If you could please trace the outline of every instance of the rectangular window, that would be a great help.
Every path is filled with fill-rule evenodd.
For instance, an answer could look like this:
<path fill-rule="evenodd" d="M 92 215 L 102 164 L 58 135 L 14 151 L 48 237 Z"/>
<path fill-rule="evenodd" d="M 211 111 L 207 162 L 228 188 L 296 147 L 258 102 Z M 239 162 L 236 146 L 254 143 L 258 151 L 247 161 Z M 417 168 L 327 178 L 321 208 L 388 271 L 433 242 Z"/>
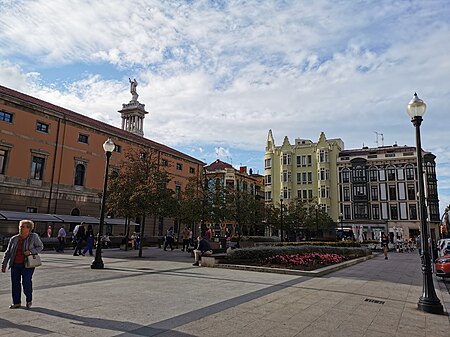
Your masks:
<path fill-rule="evenodd" d="M 396 200 L 397 200 L 396 186 L 394 185 L 389 185 L 389 199 L 393 201 Z"/>
<path fill-rule="evenodd" d="M 45 123 L 37 121 L 36 124 L 36 130 L 44 133 L 48 133 L 49 131 L 49 125 Z"/>
<path fill-rule="evenodd" d="M 376 201 L 378 200 L 378 187 L 376 186 L 371 186 L 371 200 Z"/>
<path fill-rule="evenodd" d="M 303 172 L 302 175 L 302 183 L 305 184 L 307 183 L 307 176 L 306 172 Z"/>
<path fill-rule="evenodd" d="M 88 144 L 89 135 L 88 137 L 88 135 L 80 134 L 79 134 L 78 138 L 78 142 Z"/>
<path fill-rule="evenodd" d="M 381 184 L 380 185 L 380 200 L 387 200 L 387 196 L 386 185 L 385 183 Z"/>
<path fill-rule="evenodd" d="M 369 172 L 369 177 L 370 181 L 377 181 L 378 175 L 378 173 L 376 169 L 370 169 Z"/>
<path fill-rule="evenodd" d="M 344 170 L 346 171 L 342 171 L 342 182 L 344 183 L 348 183 L 349 181 L 350 175 L 350 171 L 348 170 Z"/>
<path fill-rule="evenodd" d="M 12 123 L 13 117 L 14 116 L 10 113 L 4 111 L 0 111 L 0 121 L 3 121 L 7 123 Z"/>
<path fill-rule="evenodd" d="M 404 180 L 404 172 L 403 168 L 398 168 L 397 171 L 397 179 L 400 180 Z"/>
<path fill-rule="evenodd" d="M 350 192 L 349 187 L 344 187 L 343 190 L 343 195 L 344 201 L 350 201 Z"/>
<path fill-rule="evenodd" d="M 301 162 L 302 166 L 305 167 L 306 167 L 306 156 L 304 155 L 300 158 L 302 159 Z"/>
<path fill-rule="evenodd" d="M 265 168 L 271 168 L 271 159 L 269 158 L 267 159 L 265 159 Z"/>
<path fill-rule="evenodd" d="M 169 164 L 168 160 L 164 159 L 162 159 L 161 164 L 162 166 L 167 167 Z"/>
<path fill-rule="evenodd" d="M 312 164 L 312 156 L 311 155 L 307 155 L 307 165 L 309 168 Z"/>
<path fill-rule="evenodd" d="M 312 172 L 308 172 L 308 184 L 312 184 Z"/>
<path fill-rule="evenodd" d="M 115 144 L 114 150 L 112 151 L 119 153 L 123 152 L 122 151 L 122 147 L 119 145 Z"/>
<path fill-rule="evenodd" d="M 6 172 L 6 166 L 8 154 L 8 151 L 6 150 L 0 149 L 0 174 L 4 175 Z"/>
<path fill-rule="evenodd" d="M 415 188 L 414 184 L 408 184 L 407 187 L 408 200 L 416 200 L 416 195 Z"/>
<path fill-rule="evenodd" d="M 395 172 L 396 172 L 395 168 L 388 168 L 387 171 L 387 175 L 388 181 L 394 181 L 395 179 Z"/>
<path fill-rule="evenodd" d="M 377 220 L 380 218 L 379 210 L 379 206 L 377 205 L 372 205 L 372 219 Z"/>
<path fill-rule="evenodd" d="M 265 178 L 265 184 L 267 185 L 271 185 L 272 181 L 271 180 L 271 175 L 266 175 Z"/>
<path fill-rule="evenodd" d="M 410 220 L 417 220 L 417 209 L 416 205 L 409 205 L 409 214 Z"/>
<path fill-rule="evenodd" d="M 272 192 L 270 191 L 266 191 L 265 194 L 265 200 L 268 200 L 266 201 L 272 200 Z"/>
<path fill-rule="evenodd" d="M 306 200 L 308 197 L 307 193 L 308 191 L 307 190 L 303 190 L 302 192 L 303 196 L 303 200 L 304 198 Z"/>
<path fill-rule="evenodd" d="M 309 189 L 308 192 L 308 199 L 311 200 L 313 199 L 313 193 L 312 189 Z"/>
<path fill-rule="evenodd" d="M 405 220 L 407 220 L 407 207 L 406 203 L 400 203 L 400 219 Z"/>
<path fill-rule="evenodd" d="M 414 180 L 414 175 L 415 171 L 414 167 L 410 166 L 408 166 L 405 171 L 406 175 L 406 179 L 409 180 Z"/>
<path fill-rule="evenodd" d="M 291 163 L 291 155 L 289 154 L 283 154 L 282 159 L 282 164 L 285 165 L 290 165 Z"/>
<path fill-rule="evenodd" d="M 366 203 L 356 203 L 354 209 L 355 219 L 368 219 L 368 208 Z"/>
<path fill-rule="evenodd" d="M 391 220 L 398 220 L 398 209 L 397 205 L 390 205 Z"/>
<path fill-rule="evenodd" d="M 347 219 L 351 219 L 351 212 L 350 205 L 344 205 L 344 218 Z"/>
<path fill-rule="evenodd" d="M 383 220 L 387 220 L 389 218 L 388 211 L 388 204 L 386 203 L 382 203 L 381 206 L 381 217 Z"/>
<path fill-rule="evenodd" d="M 33 156 L 32 163 L 31 173 L 31 177 L 32 179 L 41 180 L 43 179 L 43 173 L 45 161 L 45 158 Z"/>
<path fill-rule="evenodd" d="M 406 197 L 405 184 L 403 181 L 402 183 L 398 183 L 398 196 L 399 200 L 406 200 Z"/>
<path fill-rule="evenodd" d="M 297 173 L 297 184 L 301 184 L 301 173 Z"/>
<path fill-rule="evenodd" d="M 177 163 L 176 165 L 176 169 L 178 170 L 182 170 L 183 169 L 183 165 L 181 163 Z"/>
<path fill-rule="evenodd" d="M 298 155 L 296 158 L 296 163 L 297 167 L 300 167 L 301 165 L 301 156 Z"/>
<path fill-rule="evenodd" d="M 380 181 L 384 181 L 386 180 L 385 171 L 384 169 L 379 169 L 379 179 Z"/>

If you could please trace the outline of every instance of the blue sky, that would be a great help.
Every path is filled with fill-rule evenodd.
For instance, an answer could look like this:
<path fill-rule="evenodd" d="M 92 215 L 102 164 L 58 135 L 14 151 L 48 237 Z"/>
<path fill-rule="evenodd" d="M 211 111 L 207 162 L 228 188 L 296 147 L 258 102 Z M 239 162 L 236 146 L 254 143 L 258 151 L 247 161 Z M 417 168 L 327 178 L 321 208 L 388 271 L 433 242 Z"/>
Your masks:
<path fill-rule="evenodd" d="M 41 0 L 0 0 L 0 84 L 29 94 L 119 127 L 121 104 L 130 101 L 128 77 L 137 78 L 139 99 L 148 109 L 144 130 L 146 137 L 176 148 L 208 163 L 218 158 L 236 166 L 245 165 L 262 174 L 264 150 L 269 129 L 273 129 L 276 145 L 280 145 L 286 135 L 292 143 L 297 137 L 317 141 L 322 130 L 329 138 L 342 138 L 346 149 L 377 145 L 375 131 L 384 135 L 384 145 L 415 145 L 414 130 L 404 109 L 416 90 L 428 106 L 422 127 L 422 146 L 437 156 L 437 168 L 441 210 L 450 203 L 450 151 L 448 125 L 450 90 L 450 2 L 445 0 L 407 1 L 294 0 L 290 1 L 143 1 L 99 0 L 95 1 Z"/>

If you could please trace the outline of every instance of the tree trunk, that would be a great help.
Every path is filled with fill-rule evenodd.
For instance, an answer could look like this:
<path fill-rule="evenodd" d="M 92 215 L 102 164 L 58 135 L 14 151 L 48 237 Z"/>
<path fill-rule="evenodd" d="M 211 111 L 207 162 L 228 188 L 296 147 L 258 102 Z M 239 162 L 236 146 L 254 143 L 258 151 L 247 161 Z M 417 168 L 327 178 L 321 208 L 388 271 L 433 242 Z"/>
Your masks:
<path fill-rule="evenodd" d="M 144 240 L 144 236 L 145 218 L 145 212 L 142 217 L 141 227 L 140 236 L 139 253 L 138 257 L 142 258 L 142 249 Z"/>

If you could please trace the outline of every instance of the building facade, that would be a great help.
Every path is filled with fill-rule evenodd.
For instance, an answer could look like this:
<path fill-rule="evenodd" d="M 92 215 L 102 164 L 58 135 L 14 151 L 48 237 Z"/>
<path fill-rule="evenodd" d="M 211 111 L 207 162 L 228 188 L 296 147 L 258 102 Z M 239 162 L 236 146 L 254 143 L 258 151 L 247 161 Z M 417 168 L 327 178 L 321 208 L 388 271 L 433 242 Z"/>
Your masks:
<path fill-rule="evenodd" d="M 381 233 L 389 233 L 393 243 L 398 239 L 406 239 L 419 235 L 420 221 L 418 194 L 417 165 L 417 155 L 415 147 L 393 145 L 380 147 L 345 150 L 340 152 L 337 165 L 339 180 L 338 184 L 339 196 L 339 209 L 342 219 L 341 227 L 354 231 L 356 236 L 361 236 L 365 239 L 379 239 Z M 425 190 L 431 238 L 436 238 L 438 234 L 438 228 L 440 220 L 439 211 L 439 205 L 435 167 L 435 156 L 428 152 L 423 152 Z"/>
<path fill-rule="evenodd" d="M 105 155 L 102 145 L 109 137 L 116 145 L 110 161 L 110 167 L 113 171 L 125 158 L 124 154 L 133 148 L 146 147 L 157 153 L 159 163 L 169 172 L 171 179 L 168 187 L 174 190 L 184 189 L 189 179 L 196 177 L 201 182 L 203 162 L 176 150 L 143 137 L 144 105 L 138 102 L 136 93 L 129 103 L 124 104 L 120 112 L 123 120 L 121 129 L 5 87 L 0 86 L 0 210 L 41 213 L 100 216 L 100 200 L 104 179 Z M 146 228 L 149 235 L 155 235 L 174 223 L 172 219 L 148 218 Z M 16 222 L 13 228 L 6 226 L 6 222 L 0 220 L 0 232 L 17 232 Z"/>
<path fill-rule="evenodd" d="M 258 174 L 254 174 L 251 169 L 247 173 L 247 167 L 241 166 L 238 171 L 230 164 L 217 159 L 216 161 L 204 167 L 204 183 L 209 193 L 209 203 L 211 204 L 213 213 L 216 206 L 215 196 L 220 196 L 219 204 L 222 200 L 226 204 L 225 190 L 234 191 L 251 196 L 256 202 L 261 204 L 261 212 L 264 204 L 264 195 L 263 176 Z M 233 236 L 238 234 L 238 229 L 239 223 L 234 219 L 226 219 L 220 223 L 216 223 L 207 216 L 202 232 L 210 228 L 215 236 Z M 243 226 L 241 233 L 248 235 L 264 235 L 264 228 L 259 224 L 253 224 L 253 226 L 247 226 L 250 224 L 240 224 Z"/>
<path fill-rule="evenodd" d="M 286 136 L 281 146 L 276 146 L 271 130 L 269 130 L 266 146 L 264 161 L 264 173 L 265 199 L 266 203 L 279 204 L 281 197 L 286 203 L 295 198 L 308 202 L 316 200 L 319 206 L 333 219 L 337 219 L 339 211 L 337 201 L 338 196 L 337 183 L 337 161 L 339 154 L 344 147 L 342 139 L 327 139 L 324 133 L 320 134 L 319 139 L 316 143 L 306 139 L 296 139 L 294 144 L 291 144 Z"/>

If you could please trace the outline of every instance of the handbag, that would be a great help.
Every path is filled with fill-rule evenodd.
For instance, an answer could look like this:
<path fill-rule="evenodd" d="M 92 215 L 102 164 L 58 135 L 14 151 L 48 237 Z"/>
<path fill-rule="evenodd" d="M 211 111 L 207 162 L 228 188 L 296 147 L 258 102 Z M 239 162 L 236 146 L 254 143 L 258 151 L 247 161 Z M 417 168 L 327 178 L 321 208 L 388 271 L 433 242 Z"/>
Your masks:
<path fill-rule="evenodd" d="M 41 259 L 39 255 L 37 253 L 35 254 L 31 254 L 25 258 L 25 268 L 35 268 L 42 265 Z M 29 241 L 28 243 L 28 251 L 29 249 Z"/>
<path fill-rule="evenodd" d="M 42 265 L 41 259 L 39 255 L 37 254 L 32 254 L 28 256 L 27 256 L 25 260 L 25 268 L 34 268 Z"/>

